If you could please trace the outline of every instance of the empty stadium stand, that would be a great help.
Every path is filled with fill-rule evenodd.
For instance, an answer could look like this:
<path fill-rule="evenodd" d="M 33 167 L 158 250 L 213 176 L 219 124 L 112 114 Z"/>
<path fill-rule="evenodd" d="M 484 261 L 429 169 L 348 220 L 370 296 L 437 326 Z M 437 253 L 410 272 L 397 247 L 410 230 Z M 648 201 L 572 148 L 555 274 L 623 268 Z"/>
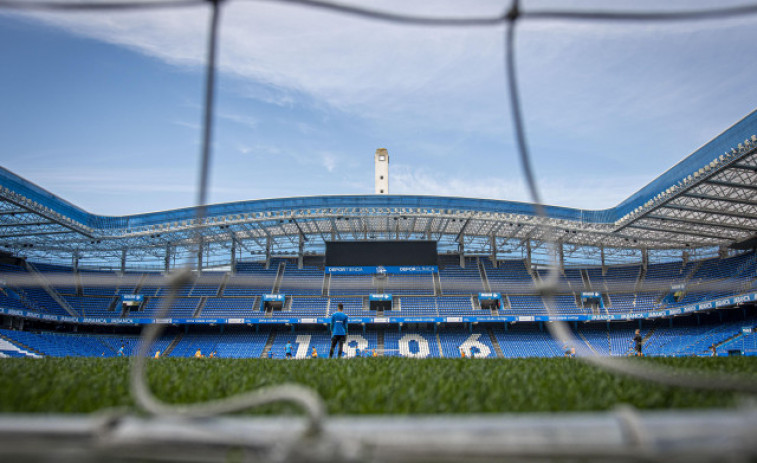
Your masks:
<path fill-rule="evenodd" d="M 234 273 L 208 272 L 217 281 L 223 279 L 224 284 L 196 282 L 180 287 L 169 317 L 260 317 L 260 295 L 276 292 L 287 297 L 283 312 L 288 316 L 321 316 L 341 302 L 345 304 L 348 314 L 368 316 L 366 297 L 374 292 L 394 294 L 395 311 L 386 315 L 451 316 L 474 316 L 483 314 L 477 306 L 476 294 L 487 289 L 502 293 L 502 306 L 498 314 L 547 316 L 545 300 L 536 293 L 535 281 L 547 278 L 547 269 L 535 269 L 530 272 L 524 261 L 499 261 L 496 266 L 487 258 L 466 258 L 464 269 L 456 256 L 440 256 L 439 273 L 414 275 L 333 275 L 327 278 L 323 267 L 312 265 L 299 269 L 293 259 L 275 259 L 267 266 L 261 262 L 238 262 Z M 650 264 L 644 269 L 641 265 L 575 268 L 567 268 L 559 273 L 558 292 L 552 299 L 551 313 L 556 315 L 615 314 L 642 312 L 711 300 L 753 290 L 757 284 L 757 257 L 752 252 L 726 257 L 687 262 L 678 261 Z M 61 300 L 80 317 L 121 317 L 120 296 L 127 294 L 138 294 L 145 298 L 141 306 L 123 315 L 127 317 L 155 316 L 168 293 L 152 282 L 152 274 L 130 272 L 123 275 L 109 271 L 86 270 L 74 273 L 84 281 L 107 279 L 112 285 L 67 285 L 50 287 L 53 293 L 40 286 L 0 287 L 0 303 L 3 307 L 55 315 L 69 315 Z M 603 305 L 599 311 L 582 306 L 581 293 L 591 290 L 601 294 Z M 71 268 L 40 263 L 33 268 L 54 274 L 73 274 Z M 23 266 L 0 264 L 0 272 L 33 275 Z M 434 282 L 438 275 L 442 294 L 438 294 Z M 675 287 L 677 299 L 671 297 Z"/>
<path fill-rule="evenodd" d="M 439 273 L 407 275 L 327 275 L 323 266 L 306 265 L 299 269 L 295 259 L 276 258 L 268 262 L 239 262 L 231 272 L 207 272 L 209 283 L 199 279 L 180 287 L 168 317 L 227 319 L 270 319 L 271 328 L 227 325 L 225 331 L 186 331 L 163 336 L 151 350 L 165 351 L 171 345 L 169 356 L 190 357 L 198 348 L 205 354 L 215 351 L 219 357 L 259 357 L 270 350 L 279 359 L 287 341 L 292 342 L 300 358 L 314 346 L 320 357 L 328 355 L 329 334 L 324 326 L 314 324 L 281 330 L 292 317 L 312 320 L 332 315 L 340 302 L 349 316 L 391 319 L 398 317 L 448 317 L 450 324 L 434 327 L 426 323 L 408 328 L 397 325 L 357 327 L 348 341 L 348 357 L 354 355 L 355 346 L 389 355 L 420 357 L 458 357 L 462 345 L 468 356 L 472 345 L 476 357 L 564 356 L 566 346 L 557 345 L 540 322 L 503 325 L 495 317 L 510 315 L 538 317 L 644 313 L 753 291 L 757 281 L 757 258 L 752 251 L 721 258 L 619 266 L 566 268 L 559 271 L 558 293 L 547 300 L 536 292 L 536 284 L 549 276 L 546 268 L 529 268 L 523 260 L 493 262 L 488 258 L 467 257 L 463 268 L 458 256 L 440 256 Z M 88 269 L 74 271 L 68 267 L 44 264 L 23 266 L 2 263 L 0 271 L 37 278 L 34 271 L 49 275 L 74 275 L 74 285 L 3 285 L 0 289 L 0 307 L 48 315 L 69 315 L 72 309 L 78 316 L 134 319 L 157 316 L 168 294 L 150 272 L 117 272 Z M 734 350 L 747 355 L 756 355 L 754 334 L 741 333 L 744 326 L 755 326 L 753 315 L 738 317 L 741 309 L 724 307 L 727 318 L 717 309 L 702 323 L 698 316 L 643 321 L 644 352 L 651 356 L 709 355 L 714 345 L 720 354 Z M 44 326 L 33 331 L 13 329 L 0 330 L 0 356 L 114 356 L 122 343 L 128 356 L 137 351 L 138 334 L 76 333 L 66 328 Z M 623 356 L 630 354 L 634 323 L 574 323 L 573 330 L 579 342 L 601 355 Z M 486 290 L 502 293 L 502 306 L 499 311 L 479 308 L 477 293 Z M 393 293 L 393 310 L 369 310 L 368 295 L 375 292 Z M 261 295 L 277 292 L 286 298 L 281 310 L 261 311 Z M 587 291 L 599 292 L 604 306 L 592 309 L 583 306 L 581 295 Z M 121 295 L 142 295 L 143 303 L 129 312 L 121 312 Z M 490 317 L 489 324 L 462 324 L 463 317 Z M 108 284 L 87 284 L 100 278 Z M 547 311 L 546 300 L 553 304 Z"/>

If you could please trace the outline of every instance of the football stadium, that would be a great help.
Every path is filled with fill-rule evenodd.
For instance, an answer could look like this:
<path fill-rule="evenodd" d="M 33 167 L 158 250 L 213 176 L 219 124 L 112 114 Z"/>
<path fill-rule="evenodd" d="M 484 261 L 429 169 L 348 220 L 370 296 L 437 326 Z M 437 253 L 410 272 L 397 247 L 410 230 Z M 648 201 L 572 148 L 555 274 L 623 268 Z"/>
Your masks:
<path fill-rule="evenodd" d="M 390 149 L 370 147 L 375 194 L 295 196 L 207 204 L 207 170 L 211 162 L 215 27 L 211 22 L 202 153 L 204 164 L 196 206 L 127 215 L 99 215 L 4 167 L 0 167 L 0 454 L 9 461 L 180 461 L 545 461 L 622 460 L 753 461 L 757 456 L 754 402 L 757 347 L 757 110 L 709 135 L 708 141 L 614 207 L 600 210 L 541 204 L 537 194 L 528 202 L 457 196 L 391 194 Z M 457 19 L 406 17 L 336 3 L 290 2 L 386 21 L 455 24 Z M 534 187 L 515 85 L 511 86 L 512 110 L 526 179 Z M 0 2 L 5 8 L 98 9 L 109 3 Z M 516 3 L 498 22 L 512 31 L 519 14 Z M 684 17 L 754 13 L 748 10 L 680 13 Z M 178 2 L 110 3 L 113 8 L 140 8 Z M 345 314 L 343 344 L 336 345 L 338 312 Z M 214 20 L 222 2 L 211 2 Z"/>

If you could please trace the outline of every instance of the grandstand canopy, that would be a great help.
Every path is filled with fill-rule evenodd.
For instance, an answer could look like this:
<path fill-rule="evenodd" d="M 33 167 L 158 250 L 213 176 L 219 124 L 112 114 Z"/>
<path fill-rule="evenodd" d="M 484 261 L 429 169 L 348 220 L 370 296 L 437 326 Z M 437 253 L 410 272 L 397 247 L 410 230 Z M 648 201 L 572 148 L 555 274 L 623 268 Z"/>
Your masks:
<path fill-rule="evenodd" d="M 230 265 L 235 259 L 276 255 L 306 256 L 323 254 L 326 240 L 436 240 L 440 252 L 488 255 L 499 259 L 520 258 L 546 259 L 547 239 L 559 242 L 563 261 L 602 262 L 638 261 L 646 256 L 678 257 L 719 251 L 754 237 L 757 232 L 757 110 L 690 155 L 613 209 L 583 210 L 547 205 L 545 218 L 538 215 L 533 204 L 507 201 L 452 197 L 381 195 L 297 197 L 234 202 L 207 206 L 206 218 L 199 223 L 195 207 L 119 217 L 93 215 L 7 170 L 0 168 L 0 246 L 9 253 L 38 260 L 117 268 L 146 267 L 166 268 L 191 261 L 205 267 Z M 198 241 L 203 252 L 198 257 Z"/>

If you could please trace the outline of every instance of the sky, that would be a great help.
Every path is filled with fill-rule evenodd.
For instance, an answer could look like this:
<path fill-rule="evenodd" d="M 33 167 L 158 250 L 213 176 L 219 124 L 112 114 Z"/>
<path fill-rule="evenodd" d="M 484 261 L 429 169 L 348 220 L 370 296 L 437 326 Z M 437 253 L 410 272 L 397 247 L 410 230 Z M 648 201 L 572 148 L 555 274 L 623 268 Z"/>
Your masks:
<path fill-rule="evenodd" d="M 213 203 L 277 197 L 373 193 L 373 154 L 377 148 L 388 148 L 390 157 L 390 193 L 473 197 L 529 201 L 515 147 L 504 66 L 504 27 L 457 28 L 398 25 L 269 1 L 229 0 L 222 10 L 214 138 L 209 200 Z M 156 11 L 80 13 L 23 13 L 0 9 L 0 165 L 91 212 L 104 215 L 122 215 L 191 206 L 195 203 L 200 151 L 205 50 L 209 11 L 205 6 Z M 587 209 L 612 208 L 689 154 L 757 108 L 757 15 L 735 19 L 678 23 L 527 21 L 518 24 L 516 54 L 525 124 L 536 174 L 545 203 Z M 352 2 L 389 11 L 439 16 L 498 15 L 509 2 L 447 0 L 373 1 Z M 652 1 L 525 1 L 522 9 L 653 9 L 661 7 Z M 665 1 L 665 9 L 722 6 L 741 2 L 703 1 Z"/>

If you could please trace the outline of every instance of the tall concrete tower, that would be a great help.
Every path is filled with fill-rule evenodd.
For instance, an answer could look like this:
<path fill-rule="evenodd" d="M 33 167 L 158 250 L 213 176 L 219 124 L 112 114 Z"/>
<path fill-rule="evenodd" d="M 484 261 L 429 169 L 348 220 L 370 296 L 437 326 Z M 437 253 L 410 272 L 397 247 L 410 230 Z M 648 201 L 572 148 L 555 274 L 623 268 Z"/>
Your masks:
<path fill-rule="evenodd" d="M 389 194 L 389 157 L 387 149 L 383 148 L 376 149 L 375 158 L 375 194 L 382 194 L 386 195 Z"/>

